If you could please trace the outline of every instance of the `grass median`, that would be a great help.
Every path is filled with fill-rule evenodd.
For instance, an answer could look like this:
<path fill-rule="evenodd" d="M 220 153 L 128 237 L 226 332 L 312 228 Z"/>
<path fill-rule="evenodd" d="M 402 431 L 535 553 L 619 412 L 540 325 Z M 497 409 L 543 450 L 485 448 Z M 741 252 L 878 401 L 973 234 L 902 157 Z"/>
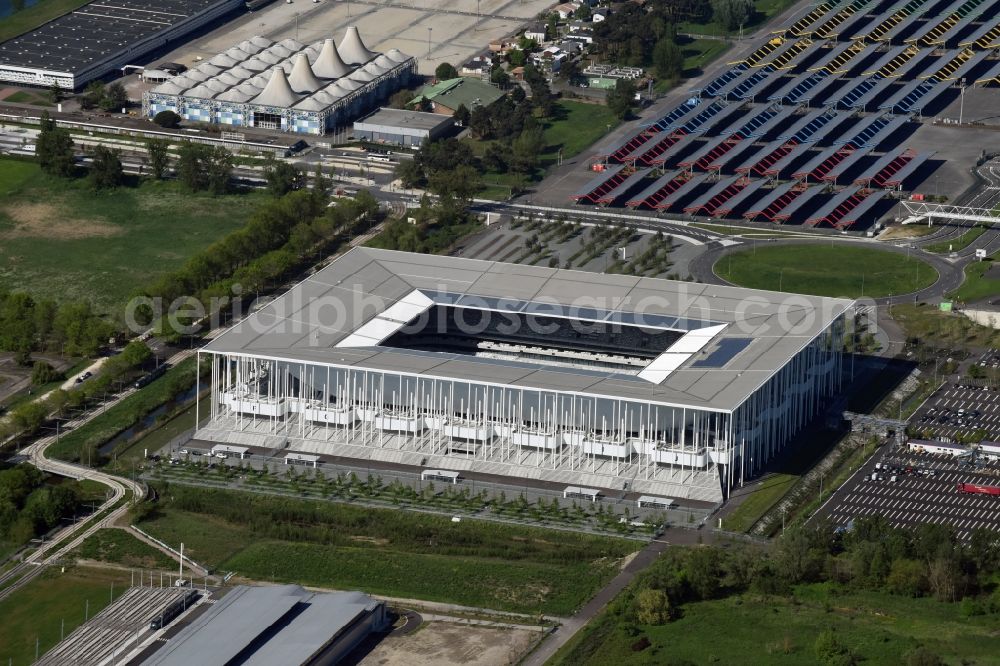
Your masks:
<path fill-rule="evenodd" d="M 96 463 L 95 450 L 126 430 L 140 424 L 147 415 L 171 401 L 194 385 L 196 377 L 196 359 L 190 358 L 183 361 L 146 387 L 128 396 L 115 405 L 98 414 L 84 425 L 64 434 L 48 448 L 47 455 L 52 458 L 73 462 Z"/>

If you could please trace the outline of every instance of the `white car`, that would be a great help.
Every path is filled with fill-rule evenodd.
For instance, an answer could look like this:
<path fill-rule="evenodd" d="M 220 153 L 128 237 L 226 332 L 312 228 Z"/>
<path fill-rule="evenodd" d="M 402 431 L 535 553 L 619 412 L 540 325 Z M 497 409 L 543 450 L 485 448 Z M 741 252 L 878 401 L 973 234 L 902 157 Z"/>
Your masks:
<path fill-rule="evenodd" d="M 228 458 L 228 454 L 227 454 L 223 452 L 218 452 L 214 454 L 215 457 L 220 459 L 224 459 Z"/>

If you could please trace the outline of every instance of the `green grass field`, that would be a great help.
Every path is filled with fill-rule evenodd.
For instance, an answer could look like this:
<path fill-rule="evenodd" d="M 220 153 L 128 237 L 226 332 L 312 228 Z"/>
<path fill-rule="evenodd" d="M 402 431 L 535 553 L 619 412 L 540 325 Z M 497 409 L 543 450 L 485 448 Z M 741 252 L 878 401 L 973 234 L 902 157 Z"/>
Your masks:
<path fill-rule="evenodd" d="M 1000 346 L 1000 331 L 976 324 L 960 313 L 941 312 L 933 306 L 921 305 L 899 304 L 891 307 L 891 313 L 894 320 L 902 326 L 908 338 L 917 338 L 924 344 L 946 349 L 964 349 Z"/>
<path fill-rule="evenodd" d="M 847 646 L 858 659 L 854 662 L 877 666 L 899 666 L 902 656 L 919 645 L 943 657 L 946 664 L 996 664 L 1000 648 L 995 616 L 961 617 L 959 604 L 945 604 L 926 597 L 915 599 L 878 592 L 842 593 L 829 584 L 802 585 L 791 598 L 746 595 L 684 605 L 681 618 L 662 626 L 638 626 L 638 633 L 627 632 L 606 614 L 595 620 L 548 663 L 554 666 L 580 666 L 648 664 L 752 664 L 756 666 L 819 664 L 814 648 L 817 636 L 826 629 L 834 631 L 838 641 Z M 651 644 L 643 650 L 632 650 L 643 635 Z"/>
<path fill-rule="evenodd" d="M 12 103 L 25 104 L 43 107 L 51 107 L 55 106 L 52 102 L 48 94 L 43 92 L 22 90 L 7 96 L 3 101 Z"/>
<path fill-rule="evenodd" d="M 0 663 L 15 666 L 26 666 L 34 661 L 37 638 L 40 656 L 57 643 L 65 620 L 65 636 L 83 622 L 88 601 L 90 618 L 110 603 L 113 583 L 115 599 L 125 591 L 130 582 L 130 572 L 86 567 L 67 567 L 64 574 L 58 567 L 50 567 L 39 577 L 0 602 Z"/>
<path fill-rule="evenodd" d="M 151 569 L 173 569 L 176 565 L 175 561 L 157 549 L 141 541 L 125 530 L 109 528 L 100 530 L 89 537 L 70 554 L 77 558 L 121 565 L 127 567 Z"/>
<path fill-rule="evenodd" d="M 185 551 L 195 561 L 221 571 L 233 571 L 246 578 L 365 590 L 390 596 L 423 599 L 516 612 L 569 615 L 616 573 L 619 559 L 641 547 L 637 541 L 473 520 L 452 523 L 450 517 L 227 491 L 206 491 L 170 486 L 183 506 L 190 506 L 191 496 L 204 498 L 205 506 L 233 503 L 228 517 L 176 507 L 169 502 L 141 522 L 142 529 L 169 544 L 185 543 Z M 240 513 L 250 503 L 251 512 Z"/>
<path fill-rule="evenodd" d="M 553 117 L 541 121 L 547 146 L 540 156 L 541 165 L 546 168 L 556 163 L 561 148 L 563 160 L 578 154 L 602 137 L 619 124 L 619 120 L 614 115 L 606 106 L 561 99 L 556 105 Z"/>
<path fill-rule="evenodd" d="M 715 264 L 714 271 L 722 278 L 734 284 L 745 287 L 837 297 L 878 297 L 908 293 L 932 285 L 938 277 L 936 271 L 927 263 L 901 254 L 864 247 L 841 244 L 800 244 L 796 245 L 767 245 L 725 255 Z"/>
<path fill-rule="evenodd" d="M 746 532 L 773 506 L 793 487 L 799 476 L 791 474 L 778 473 L 770 476 L 759 483 L 731 514 L 723 519 L 723 528 L 729 531 L 738 532 Z"/>
<path fill-rule="evenodd" d="M 133 290 L 182 265 L 187 258 L 219 238 L 243 226 L 253 209 L 266 195 L 262 193 L 236 194 L 219 197 L 189 193 L 173 182 L 144 182 L 138 187 L 103 193 L 93 192 L 85 179 L 70 181 L 46 177 L 34 163 L 0 159 L 0 288 L 23 290 L 40 297 L 62 300 L 87 298 L 105 310 L 121 306 Z"/>
<path fill-rule="evenodd" d="M 86 4 L 89 0 L 39 0 L 36 4 L 16 12 L 0 20 L 0 42 L 7 40 L 33 29 L 46 22 Z"/>
<path fill-rule="evenodd" d="M 987 231 L 987 227 L 983 226 L 975 226 L 957 238 L 952 239 L 930 244 L 922 247 L 929 252 L 945 254 L 952 252 L 957 252 L 967 247 Z"/>
<path fill-rule="evenodd" d="M 995 269 L 991 271 L 1000 259 L 1000 254 L 995 254 L 987 260 L 981 261 L 974 261 L 964 268 L 965 278 L 961 286 L 948 296 L 954 299 L 965 303 L 969 303 L 995 297 L 1000 293 L 1000 278 Z M 992 272 L 992 276 L 987 275 Z"/>

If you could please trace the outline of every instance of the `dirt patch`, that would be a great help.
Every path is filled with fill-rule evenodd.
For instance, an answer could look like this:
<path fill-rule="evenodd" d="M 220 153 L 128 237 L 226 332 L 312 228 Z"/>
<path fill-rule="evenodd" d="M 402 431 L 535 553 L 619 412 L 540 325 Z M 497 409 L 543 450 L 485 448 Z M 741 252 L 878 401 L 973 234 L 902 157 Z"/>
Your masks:
<path fill-rule="evenodd" d="M 933 228 L 918 224 L 912 224 L 908 225 L 897 225 L 889 227 L 878 236 L 878 240 L 889 240 L 913 238 L 918 238 L 934 232 L 938 228 Z"/>
<path fill-rule="evenodd" d="M 390 540 L 386 538 L 379 538 L 367 536 L 355 535 L 349 537 L 351 541 L 366 543 L 381 546 L 385 546 L 390 544 Z"/>
<path fill-rule="evenodd" d="M 361 660 L 361 666 L 412 666 L 416 664 L 433 664 L 437 666 L 460 666 L 469 665 L 498 666 L 518 663 L 539 637 L 539 632 L 526 629 L 498 627 L 476 626 L 447 622 L 431 621 L 412 634 L 387 637 L 370 653 Z"/>
<path fill-rule="evenodd" d="M 76 240 L 88 238 L 102 238 L 115 236 L 122 232 L 121 228 L 100 220 L 78 219 L 66 218 L 61 207 L 48 203 L 21 203 L 5 207 L 3 211 L 14 223 L 13 228 L 0 232 L 0 238 L 8 240 L 19 238 L 53 238 L 63 240 Z"/>

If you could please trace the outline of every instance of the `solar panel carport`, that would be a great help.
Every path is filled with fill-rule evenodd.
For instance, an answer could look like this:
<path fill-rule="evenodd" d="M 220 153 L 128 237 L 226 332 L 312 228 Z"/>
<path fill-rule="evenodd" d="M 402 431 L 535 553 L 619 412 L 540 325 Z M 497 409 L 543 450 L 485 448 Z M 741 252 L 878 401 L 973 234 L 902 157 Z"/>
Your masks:
<path fill-rule="evenodd" d="M 623 173 L 624 165 L 617 165 L 609 167 L 590 180 L 587 184 L 571 197 L 577 200 L 584 199 L 593 202 L 626 178 L 626 174 Z"/>
<path fill-rule="evenodd" d="M 853 149 L 853 146 L 844 146 L 853 150 L 820 177 L 820 180 L 836 183 L 840 181 L 859 161 L 870 153 L 871 147 L 865 147 Z"/>
<path fill-rule="evenodd" d="M 596 201 L 599 204 L 610 205 L 616 200 L 627 195 L 631 191 L 649 174 L 649 169 L 637 169 L 636 171 L 623 180 L 619 182 L 610 190 L 600 195 Z"/>
<path fill-rule="evenodd" d="M 729 217 L 741 208 L 741 206 L 759 193 L 761 189 L 768 181 L 761 179 L 750 179 L 746 186 L 738 192 L 726 200 L 714 211 L 717 215 Z"/>
<path fill-rule="evenodd" d="M 771 220 L 777 222 L 787 222 L 798 211 L 810 202 L 825 189 L 825 185 L 816 185 L 800 190 L 798 194 L 770 216 Z M 767 215 L 767 210 L 764 214 Z"/>
<path fill-rule="evenodd" d="M 711 215 L 730 198 L 734 196 L 747 186 L 749 179 L 739 174 L 720 180 L 706 192 L 699 196 L 684 208 L 684 212 L 693 215 L 702 214 Z"/>
<path fill-rule="evenodd" d="M 809 226 L 816 226 L 820 224 L 829 224 L 841 229 L 852 226 L 858 222 L 862 216 L 871 210 L 882 198 L 886 194 L 885 190 L 877 190 L 872 192 L 854 187 L 841 190 L 837 195 L 812 217 L 805 222 Z"/>

